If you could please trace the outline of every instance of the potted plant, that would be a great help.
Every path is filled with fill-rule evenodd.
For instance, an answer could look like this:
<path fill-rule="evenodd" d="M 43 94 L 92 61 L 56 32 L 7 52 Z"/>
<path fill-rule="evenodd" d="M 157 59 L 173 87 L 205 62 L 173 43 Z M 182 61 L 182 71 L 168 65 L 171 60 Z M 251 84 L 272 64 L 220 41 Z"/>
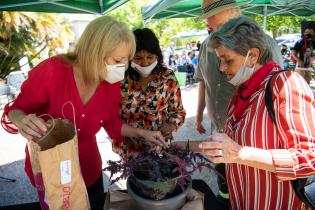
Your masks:
<path fill-rule="evenodd" d="M 143 152 L 124 160 L 114 161 L 108 161 L 108 166 L 103 170 L 110 171 L 110 179 L 112 184 L 121 179 L 127 179 L 127 191 L 141 209 L 148 209 L 153 210 L 155 209 L 172 210 L 180 208 L 186 202 L 186 195 L 191 186 L 191 175 L 197 170 L 201 171 L 202 168 L 206 168 L 217 173 L 214 169 L 211 162 L 207 160 L 204 156 L 197 152 L 191 152 L 186 149 L 182 149 L 172 144 L 169 148 L 165 148 L 158 152 Z M 118 175 L 115 179 L 114 175 Z"/>

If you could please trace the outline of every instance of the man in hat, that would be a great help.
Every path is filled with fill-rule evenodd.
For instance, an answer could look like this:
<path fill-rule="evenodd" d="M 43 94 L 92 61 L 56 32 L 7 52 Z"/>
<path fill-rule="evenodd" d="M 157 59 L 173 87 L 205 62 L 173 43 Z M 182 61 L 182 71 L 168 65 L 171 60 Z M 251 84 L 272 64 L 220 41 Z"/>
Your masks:
<path fill-rule="evenodd" d="M 211 127 L 212 132 L 224 132 L 224 127 L 226 120 L 226 109 L 228 104 L 236 89 L 237 88 L 228 82 L 226 76 L 220 72 L 219 58 L 216 56 L 215 52 L 211 52 L 207 50 L 208 36 L 201 46 L 199 56 L 199 63 L 195 75 L 195 80 L 199 82 L 198 101 L 197 112 L 195 120 L 195 128 L 200 133 L 205 133 L 206 131 L 202 124 L 203 118 L 203 112 L 206 106 L 207 108 L 207 112 L 213 126 Z M 202 16 L 197 18 L 197 21 L 204 19 L 209 33 L 216 31 L 229 20 L 240 16 L 241 14 L 240 8 L 237 5 L 235 0 L 202 0 Z M 283 67 L 281 56 L 280 49 L 272 38 L 266 35 L 268 41 L 273 52 L 273 57 L 279 66 Z M 218 199 L 228 203 L 228 193 L 227 184 L 225 180 L 219 177 L 218 178 L 219 194 Z M 225 164 L 219 164 L 215 167 L 221 174 L 225 174 Z"/>

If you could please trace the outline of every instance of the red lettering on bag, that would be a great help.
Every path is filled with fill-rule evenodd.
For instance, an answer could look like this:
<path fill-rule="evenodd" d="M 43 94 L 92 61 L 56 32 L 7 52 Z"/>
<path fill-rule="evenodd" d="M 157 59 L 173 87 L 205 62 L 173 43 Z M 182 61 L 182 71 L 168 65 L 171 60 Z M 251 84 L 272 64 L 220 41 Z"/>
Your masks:
<path fill-rule="evenodd" d="M 62 189 L 62 210 L 66 210 L 70 209 L 70 193 L 71 191 L 70 186 L 63 186 Z"/>

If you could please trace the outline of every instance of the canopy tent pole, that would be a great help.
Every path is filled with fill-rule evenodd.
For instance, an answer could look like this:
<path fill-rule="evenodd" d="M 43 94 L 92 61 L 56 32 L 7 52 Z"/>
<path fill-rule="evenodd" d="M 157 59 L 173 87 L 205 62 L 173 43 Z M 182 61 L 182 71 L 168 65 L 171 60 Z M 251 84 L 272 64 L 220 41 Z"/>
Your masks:
<path fill-rule="evenodd" d="M 267 26 L 267 9 L 268 9 L 266 5 L 264 7 L 264 27 L 263 25 L 264 29 L 263 27 L 264 31 L 265 33 L 267 29 L 266 30 Z"/>
<path fill-rule="evenodd" d="M 0 5 L 0 9 L 6 8 L 19 7 L 34 5 L 46 3 L 52 3 L 49 1 L 38 1 L 40 2 L 35 2 L 19 3 L 14 3 L 9 5 L 1 6 Z M 55 2 L 61 1 L 60 2 L 64 0 L 59 0 Z"/>
<path fill-rule="evenodd" d="M 166 13 L 166 11 L 168 12 L 175 13 L 166 17 L 163 18 L 171 18 L 177 15 L 184 14 L 182 15 L 186 15 L 192 17 L 198 17 L 198 15 L 189 14 L 189 12 L 192 12 L 201 8 L 193 8 L 193 9 L 185 11 L 186 12 L 181 12 L 170 10 L 165 10 Z M 145 28 L 148 22 L 149 23 L 152 19 L 152 17 L 151 17 L 147 19 L 143 19 L 142 17 L 142 20 Z"/>
<path fill-rule="evenodd" d="M 144 27 L 145 29 L 147 24 L 149 22 L 153 16 L 148 17 L 150 18 L 145 19 L 142 14 L 142 19 Z M 141 8 L 141 14 L 143 9 L 144 8 Z"/>
<path fill-rule="evenodd" d="M 169 5 L 173 5 L 182 0 L 156 0 L 155 2 L 149 5 L 144 10 L 144 7 L 141 8 L 141 12 L 142 14 L 146 13 L 146 16 L 142 15 L 144 20 L 148 20 L 152 19 L 155 14 L 161 11 L 163 11 L 169 7 Z"/>
<path fill-rule="evenodd" d="M 46 2 L 53 5 L 61 6 L 62 7 L 71 9 L 86 13 L 91 14 L 95 14 L 95 15 L 99 14 L 97 12 L 93 12 L 85 9 L 79 8 L 77 8 L 73 6 L 66 5 L 62 3 L 52 2 Z"/>
<path fill-rule="evenodd" d="M 102 12 L 101 14 L 103 15 L 109 12 L 110 12 L 116 8 L 118 8 L 118 7 L 123 5 L 124 4 L 130 0 L 120 0 L 116 2 L 110 7 L 106 8 L 106 12 L 105 10 L 103 0 L 99 0 L 100 4 L 100 9 L 101 7 Z"/>
<path fill-rule="evenodd" d="M 101 13 L 103 14 L 104 12 L 104 8 L 103 1 L 101 0 L 99 0 L 99 4 Z"/>
<path fill-rule="evenodd" d="M 7 8 L 15 7 L 20 6 L 27 6 L 31 5 L 42 4 L 42 2 L 32 2 L 30 3 L 20 3 L 8 5 L 2 6 L 0 6 L 0 9 Z"/>
<path fill-rule="evenodd" d="M 201 8 L 196 8 L 182 12 L 178 12 L 173 10 L 170 10 L 166 9 L 165 12 L 170 12 L 175 14 L 167 16 L 167 18 L 171 18 L 177 15 L 185 15 L 189 17 L 198 17 L 198 15 L 191 14 L 189 13 L 199 9 Z"/>

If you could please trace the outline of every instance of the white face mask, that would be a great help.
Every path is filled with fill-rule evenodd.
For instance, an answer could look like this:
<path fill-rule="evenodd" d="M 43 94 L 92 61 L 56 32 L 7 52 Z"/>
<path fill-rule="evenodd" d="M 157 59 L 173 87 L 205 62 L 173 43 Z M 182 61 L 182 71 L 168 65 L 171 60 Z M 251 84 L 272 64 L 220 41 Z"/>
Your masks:
<path fill-rule="evenodd" d="M 124 79 L 124 77 L 126 69 L 126 65 L 124 64 L 109 64 L 111 65 L 105 64 L 105 69 L 106 67 L 107 73 L 105 79 L 107 81 L 111 84 L 118 82 Z"/>
<path fill-rule="evenodd" d="M 151 65 L 144 67 L 141 66 L 133 62 L 131 62 L 131 67 L 137 71 L 141 76 L 142 77 L 148 77 L 151 73 L 158 63 L 157 59 L 156 61 L 151 64 Z"/>
<path fill-rule="evenodd" d="M 233 77 L 232 79 L 228 81 L 230 83 L 235 86 L 239 86 L 240 85 L 249 79 L 253 73 L 255 68 L 255 64 L 254 63 L 253 67 L 247 67 L 246 64 L 247 58 L 248 60 L 249 51 L 248 51 L 244 62 L 243 64 L 238 71 Z"/>

